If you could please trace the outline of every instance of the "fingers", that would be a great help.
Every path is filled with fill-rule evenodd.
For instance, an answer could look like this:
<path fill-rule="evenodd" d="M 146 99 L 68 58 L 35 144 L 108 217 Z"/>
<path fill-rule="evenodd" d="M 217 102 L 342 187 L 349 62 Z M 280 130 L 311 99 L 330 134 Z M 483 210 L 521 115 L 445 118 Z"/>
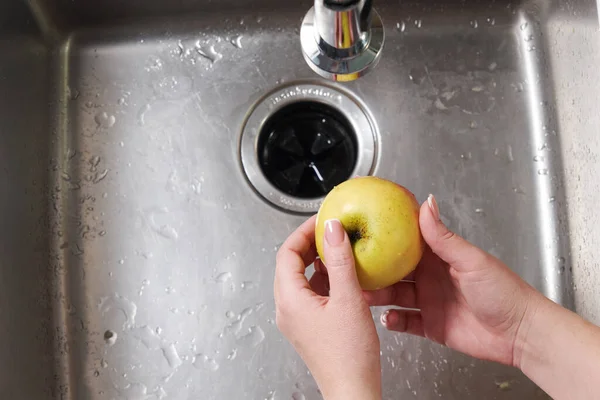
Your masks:
<path fill-rule="evenodd" d="M 314 265 L 315 271 L 317 271 L 323 274 L 327 275 L 327 271 L 326 266 L 325 266 L 320 258 L 318 258 L 314 261 Z"/>
<path fill-rule="evenodd" d="M 316 271 L 315 272 L 310 279 L 309 284 L 311 288 L 317 295 L 322 296 L 329 296 L 329 281 L 328 276 L 320 272 Z"/>
<path fill-rule="evenodd" d="M 326 262 L 330 286 L 330 298 L 334 299 L 339 298 L 347 299 L 360 298 L 362 291 L 359 284 L 355 268 L 354 258 L 350 242 L 348 236 L 339 220 L 329 220 L 325 222 L 324 255 Z"/>
<path fill-rule="evenodd" d="M 468 270 L 475 266 L 479 265 L 487 260 L 487 253 L 478 248 L 448 229 L 441 220 L 437 203 L 434 196 L 430 195 L 427 200 L 421 207 L 419 218 L 420 228 L 424 239 L 434 253 L 446 262 L 458 270 L 464 269 Z"/>
<path fill-rule="evenodd" d="M 314 244 L 314 230 L 316 215 L 306 221 L 291 234 L 283 244 L 279 250 L 276 258 L 275 285 L 275 294 L 276 298 L 282 293 L 293 293 L 298 290 L 304 288 L 310 288 L 309 284 L 305 276 L 305 268 L 316 258 L 316 250 Z"/>
<path fill-rule="evenodd" d="M 424 337 L 424 329 L 423 320 L 421 315 L 418 311 L 402 310 L 391 309 L 384 312 L 381 317 L 381 322 L 388 330 L 408 333 L 410 334 Z"/>
<path fill-rule="evenodd" d="M 415 284 L 412 282 L 401 281 L 393 285 L 376 291 L 364 291 L 363 294 L 369 306 L 376 306 L 395 305 L 406 308 L 417 308 L 416 293 Z"/>

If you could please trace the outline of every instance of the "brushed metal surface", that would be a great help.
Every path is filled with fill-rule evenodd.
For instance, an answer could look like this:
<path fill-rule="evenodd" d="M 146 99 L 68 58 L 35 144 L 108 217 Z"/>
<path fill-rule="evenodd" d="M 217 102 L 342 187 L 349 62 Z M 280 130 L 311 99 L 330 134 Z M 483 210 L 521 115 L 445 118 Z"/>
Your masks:
<path fill-rule="evenodd" d="M 303 60 L 298 30 L 311 1 L 291 4 L 271 0 L 230 2 L 198 1 L 55 2 L 7 0 L 0 8 L 0 227 L 0 360 L 0 398 L 18 399 L 208 399 L 215 398 L 320 399 L 313 377 L 275 327 L 272 288 L 275 250 L 303 218 L 268 205 L 249 185 L 240 166 L 238 147 L 243 121 L 250 107 L 265 94 L 290 82 L 323 83 Z M 444 220 L 462 235 L 497 256 L 548 297 L 598 322 L 598 274 L 593 242 L 600 237 L 594 205 L 600 202 L 597 123 L 599 41 L 596 3 L 586 0 L 569 1 L 400 3 L 382 0 L 374 3 L 385 24 L 386 46 L 378 66 L 357 81 L 336 85 L 363 102 L 380 131 L 374 173 L 408 186 L 422 202 L 430 192 L 436 194 Z M 528 399 L 546 396 L 517 370 L 467 357 L 421 339 L 386 332 L 380 328 L 385 399 Z"/>

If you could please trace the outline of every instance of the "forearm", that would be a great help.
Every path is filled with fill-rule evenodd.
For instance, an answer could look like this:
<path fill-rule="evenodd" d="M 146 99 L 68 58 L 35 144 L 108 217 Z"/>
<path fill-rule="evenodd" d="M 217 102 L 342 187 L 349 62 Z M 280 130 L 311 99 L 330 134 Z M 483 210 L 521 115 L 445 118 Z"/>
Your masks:
<path fill-rule="evenodd" d="M 556 304 L 545 298 L 540 298 L 534 300 L 529 313 L 523 321 L 515 346 L 518 350 L 515 355 L 515 363 L 524 373 L 553 398 L 558 400 L 569 399 L 583 400 L 597 398 L 600 379 L 600 328 L 586 321 L 576 314 Z"/>
<path fill-rule="evenodd" d="M 324 393 L 324 400 L 381 400 L 382 398 L 381 389 L 370 385 L 356 385 L 355 383 L 351 383 L 344 387 L 338 388 L 332 391 L 330 395 Z"/>

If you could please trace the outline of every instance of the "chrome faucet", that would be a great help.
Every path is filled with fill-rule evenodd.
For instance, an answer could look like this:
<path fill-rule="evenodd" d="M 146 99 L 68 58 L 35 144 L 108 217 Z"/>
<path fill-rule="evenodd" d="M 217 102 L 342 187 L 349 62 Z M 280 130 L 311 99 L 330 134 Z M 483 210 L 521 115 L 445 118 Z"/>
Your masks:
<path fill-rule="evenodd" d="M 378 64 L 384 43 L 384 30 L 381 18 L 372 7 L 372 0 L 315 0 L 314 6 L 308 11 L 302 23 L 300 35 L 303 54 L 308 65 L 317 73 L 323 77 L 337 81 L 352 81 L 362 76 Z"/>

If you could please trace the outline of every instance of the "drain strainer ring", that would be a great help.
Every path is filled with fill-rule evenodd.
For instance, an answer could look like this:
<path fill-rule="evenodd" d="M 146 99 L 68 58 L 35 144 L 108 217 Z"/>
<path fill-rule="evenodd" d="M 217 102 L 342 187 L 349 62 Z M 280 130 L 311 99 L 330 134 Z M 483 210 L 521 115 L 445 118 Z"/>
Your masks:
<path fill-rule="evenodd" d="M 314 84 L 294 84 L 276 90 L 261 99 L 251 110 L 243 126 L 240 147 L 241 164 L 248 180 L 257 192 L 268 202 L 279 208 L 298 213 L 314 213 L 318 210 L 326 194 L 333 186 L 355 175 L 365 176 L 371 173 L 375 162 L 377 133 L 373 120 L 359 102 L 340 90 L 326 86 Z"/>

